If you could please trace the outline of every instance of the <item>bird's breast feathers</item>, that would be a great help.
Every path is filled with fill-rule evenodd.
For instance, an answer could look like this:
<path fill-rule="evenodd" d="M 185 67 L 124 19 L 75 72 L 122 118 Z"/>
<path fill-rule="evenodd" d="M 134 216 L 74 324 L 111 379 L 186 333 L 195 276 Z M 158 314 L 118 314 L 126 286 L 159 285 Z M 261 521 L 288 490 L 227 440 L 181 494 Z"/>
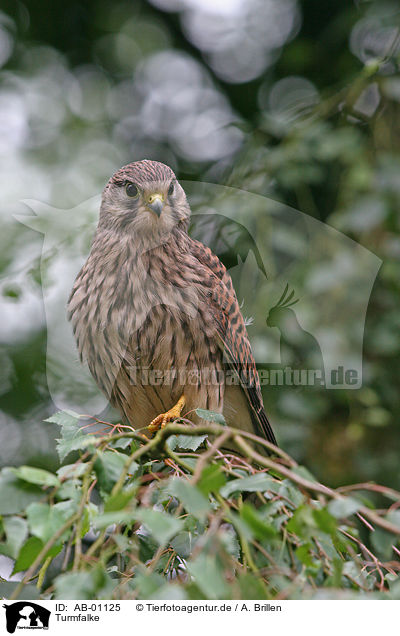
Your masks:
<path fill-rule="evenodd" d="M 197 341 L 211 337 L 214 327 L 205 302 L 207 290 L 194 275 L 190 260 L 175 258 L 170 262 L 161 253 L 135 258 L 129 258 L 117 264 L 109 259 L 105 262 L 90 263 L 90 258 L 76 279 L 68 308 L 81 356 L 93 364 L 106 364 L 116 368 L 127 355 L 127 350 L 133 352 L 141 349 L 140 356 L 145 356 L 147 349 L 154 353 L 154 344 L 157 340 L 159 362 L 170 363 L 171 353 L 170 338 L 177 342 L 177 334 L 182 334 L 182 357 L 188 357 L 190 348 L 196 348 Z"/>

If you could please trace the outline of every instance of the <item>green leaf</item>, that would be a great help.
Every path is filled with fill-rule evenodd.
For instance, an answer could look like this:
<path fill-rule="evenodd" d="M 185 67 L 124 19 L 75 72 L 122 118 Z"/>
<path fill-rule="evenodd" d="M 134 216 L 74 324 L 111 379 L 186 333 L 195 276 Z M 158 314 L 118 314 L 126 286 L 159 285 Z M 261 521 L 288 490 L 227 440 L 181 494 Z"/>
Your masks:
<path fill-rule="evenodd" d="M 39 592 L 35 584 L 28 584 L 23 586 L 22 590 L 18 593 L 18 600 L 34 600 L 39 599 Z M 0 580 L 0 597 L 3 599 L 10 599 L 19 583 Z"/>
<path fill-rule="evenodd" d="M 106 499 L 105 504 L 105 513 L 121 510 L 121 509 L 125 508 L 135 495 L 137 491 L 137 487 L 135 486 L 119 492 L 115 495 L 111 495 Z"/>
<path fill-rule="evenodd" d="M 329 503 L 328 508 L 329 512 L 336 518 L 345 518 L 353 514 L 359 510 L 363 506 L 360 502 L 353 498 L 349 497 L 344 497 L 342 498 L 333 500 Z"/>
<path fill-rule="evenodd" d="M 242 537 L 248 541 L 250 541 L 254 538 L 251 530 L 247 523 L 244 522 L 240 516 L 231 510 L 229 513 L 229 518 L 236 532 Z"/>
<path fill-rule="evenodd" d="M 68 500 L 49 506 L 49 504 L 36 502 L 31 504 L 26 511 L 29 527 L 32 534 L 40 539 L 45 543 L 57 532 L 74 513 L 77 507 L 75 502 Z M 59 540 L 60 542 L 66 540 L 70 531 L 66 530 L 62 537 Z"/>
<path fill-rule="evenodd" d="M 60 480 L 69 479 L 67 480 L 77 479 L 82 476 L 87 469 L 87 465 L 83 462 L 81 463 L 77 463 L 65 465 L 60 467 L 57 471 L 57 475 Z"/>
<path fill-rule="evenodd" d="M 310 552 L 311 548 L 311 544 L 310 543 L 306 543 L 296 548 L 295 553 L 296 557 L 298 558 L 300 562 L 308 567 L 314 567 L 314 562 Z"/>
<path fill-rule="evenodd" d="M 184 506 L 187 512 L 192 513 L 197 519 L 204 520 L 211 508 L 209 501 L 195 486 L 191 485 L 191 483 L 180 478 L 172 478 L 165 488 L 166 492 L 177 498 Z"/>
<path fill-rule="evenodd" d="M 370 534 L 372 544 L 380 557 L 384 560 L 389 561 L 392 556 L 393 551 L 392 546 L 397 544 L 396 543 L 399 537 L 378 527 Z"/>
<path fill-rule="evenodd" d="M 317 526 L 316 522 L 313 516 L 313 512 L 312 508 L 306 505 L 304 505 L 297 508 L 292 517 L 288 522 L 286 527 L 289 532 L 292 532 L 303 539 L 307 539 L 314 534 Z"/>
<path fill-rule="evenodd" d="M 150 599 L 169 601 L 178 600 L 187 600 L 187 595 L 185 589 L 177 584 L 166 583 L 159 587 L 153 594 L 148 597 L 141 597 Z"/>
<path fill-rule="evenodd" d="M 174 450 L 178 448 L 182 450 L 187 450 L 196 451 L 201 445 L 207 437 L 207 435 L 194 436 L 184 435 L 174 435 L 168 438 L 167 443 L 170 449 Z"/>
<path fill-rule="evenodd" d="M 16 468 L 12 468 L 12 470 L 16 476 L 20 479 L 29 483 L 50 487 L 53 486 L 59 486 L 60 482 L 56 475 L 53 474 L 46 470 L 41 469 L 28 466 L 21 466 Z"/>
<path fill-rule="evenodd" d="M 268 598 L 268 592 L 262 580 L 254 576 L 254 574 L 246 574 L 242 575 L 239 575 L 238 580 L 240 591 L 240 598 L 244 600 L 264 600 Z"/>
<path fill-rule="evenodd" d="M 398 527 L 400 531 L 400 510 L 391 510 L 387 515 L 387 520 Z"/>
<path fill-rule="evenodd" d="M 292 472 L 301 477 L 315 483 L 319 483 L 318 482 L 314 476 L 306 467 L 302 466 L 296 466 L 291 468 Z"/>
<path fill-rule="evenodd" d="M 30 537 L 23 546 L 22 546 L 15 564 L 13 572 L 14 573 L 28 569 L 38 555 L 42 549 L 44 544 L 41 540 L 36 537 Z"/>
<path fill-rule="evenodd" d="M 88 508 L 84 508 L 82 521 L 81 526 L 81 534 L 80 532 L 81 537 L 83 537 L 89 532 L 90 528 L 90 517 L 91 519 L 90 513 Z"/>
<path fill-rule="evenodd" d="M 144 563 L 153 558 L 159 546 L 158 542 L 149 534 L 141 534 L 140 531 L 137 535 L 139 546 L 139 558 L 142 563 Z"/>
<path fill-rule="evenodd" d="M 28 569 L 32 564 L 43 548 L 44 544 L 41 540 L 36 537 L 30 537 L 22 546 L 20 550 L 13 570 L 13 574 Z M 49 550 L 45 558 L 49 557 L 53 557 L 61 551 L 63 545 L 56 545 Z"/>
<path fill-rule="evenodd" d="M 85 448 L 95 443 L 96 439 L 93 435 L 89 435 L 84 433 L 79 425 L 80 416 L 73 411 L 65 410 L 56 413 L 46 420 L 45 421 L 58 424 L 61 428 L 61 433 L 62 437 L 56 440 L 57 444 L 57 451 L 62 462 L 68 454 L 73 451 Z"/>
<path fill-rule="evenodd" d="M 45 542 L 49 535 L 48 529 L 49 525 L 50 506 L 46 503 L 41 503 L 35 502 L 28 507 L 26 513 L 31 534 Z"/>
<path fill-rule="evenodd" d="M 17 556 L 21 547 L 28 535 L 28 525 L 25 519 L 15 516 L 3 518 L 3 524 L 6 535 L 7 541 L 5 544 L 0 544 L 0 553 L 15 559 Z"/>
<path fill-rule="evenodd" d="M 334 517 L 330 514 L 326 508 L 320 509 L 314 509 L 312 513 L 318 527 L 324 532 L 330 535 L 335 535 L 337 531 L 337 523 Z"/>
<path fill-rule="evenodd" d="M 183 522 L 180 520 L 166 513 L 150 509 L 143 508 L 137 510 L 135 514 L 137 519 L 146 526 L 146 527 L 160 545 L 166 544 L 174 536 L 183 529 Z"/>
<path fill-rule="evenodd" d="M 221 543 L 222 543 L 226 551 L 236 559 L 239 560 L 241 553 L 241 548 L 237 533 L 235 530 L 234 526 L 228 526 L 230 525 L 224 527 L 224 529 L 220 534 Z M 241 535 L 245 536 L 246 532 Z M 242 523 L 240 519 L 238 518 L 240 523 Z"/>
<path fill-rule="evenodd" d="M 106 451 L 99 454 L 99 455 L 95 462 L 94 467 L 100 488 L 106 492 L 110 492 L 122 473 L 127 457 L 127 456 L 117 452 L 110 451 Z"/>
<path fill-rule="evenodd" d="M 57 424 L 62 427 L 66 426 L 67 427 L 73 425 L 77 428 L 79 428 L 77 423 L 81 418 L 81 416 L 75 412 L 71 410 L 65 410 L 59 411 L 55 413 L 45 420 L 44 421 Z"/>
<path fill-rule="evenodd" d="M 356 581 L 357 584 L 361 586 L 365 586 L 367 577 L 367 573 L 365 573 L 355 561 L 348 561 L 344 563 L 342 572 L 344 576 L 349 576 L 352 580 Z"/>
<path fill-rule="evenodd" d="M 65 600 L 72 599 L 86 600 L 95 599 L 105 599 L 112 598 L 115 583 L 104 570 L 101 566 L 86 572 L 70 572 L 61 575 L 55 580 L 56 592 L 56 598 Z"/>
<path fill-rule="evenodd" d="M 143 599 L 148 599 L 152 597 L 152 595 L 158 591 L 164 583 L 165 579 L 159 574 L 155 572 L 151 572 L 138 568 L 138 572 L 134 578 L 132 582 L 134 588 L 138 593 L 138 598 Z"/>
<path fill-rule="evenodd" d="M 187 568 L 195 583 L 205 595 L 209 599 L 222 599 L 230 597 L 230 591 L 222 573 L 222 569 L 219 565 L 218 560 L 210 555 L 200 554 L 195 561 L 187 562 Z"/>
<path fill-rule="evenodd" d="M 95 528 L 100 529 L 105 528 L 114 524 L 133 524 L 135 521 L 135 509 L 128 509 L 106 512 L 97 516 L 93 519 L 93 524 Z"/>
<path fill-rule="evenodd" d="M 226 478 L 220 466 L 213 464 L 205 467 L 202 471 L 200 479 L 198 483 L 198 487 L 201 492 L 205 495 L 207 495 L 211 492 L 218 493 L 220 489 L 224 486 L 226 482 Z"/>
<path fill-rule="evenodd" d="M 224 417 L 221 413 L 214 412 L 212 411 L 199 408 L 197 408 L 196 410 L 195 408 L 195 413 L 201 418 L 205 420 L 223 425 L 226 425 L 226 421 Z"/>
<path fill-rule="evenodd" d="M 56 500 L 73 500 L 78 503 L 81 498 L 81 481 L 76 479 L 70 479 L 62 482 L 60 486 L 55 494 Z"/>
<path fill-rule="evenodd" d="M 120 553 L 121 554 L 126 551 L 129 550 L 131 543 L 130 538 L 126 536 L 121 534 L 113 534 L 113 539 L 117 546 Z"/>
<path fill-rule="evenodd" d="M 23 512 L 30 503 L 38 499 L 43 497 L 43 490 L 37 486 L 18 479 L 14 473 L 12 468 L 5 468 L 1 471 L 0 478 L 0 514 L 13 514 Z"/>
<path fill-rule="evenodd" d="M 339 558 L 333 558 L 332 561 L 333 574 L 327 578 L 326 582 L 326 586 L 340 588 L 342 583 L 342 574 L 344 562 Z"/>
<path fill-rule="evenodd" d="M 276 487 L 276 480 L 272 479 L 267 473 L 258 473 L 245 478 L 228 481 L 225 486 L 221 488 L 220 493 L 223 497 L 228 498 L 233 492 L 263 492 L 269 489 L 271 486 Z"/>
<path fill-rule="evenodd" d="M 261 540 L 266 539 L 270 539 L 276 536 L 277 532 L 271 525 L 266 523 L 257 510 L 252 506 L 248 504 L 243 504 L 240 510 L 240 516 L 244 522 L 248 525 L 252 532 L 253 536 Z"/>
<path fill-rule="evenodd" d="M 123 438 L 116 440 L 114 440 L 111 444 L 112 447 L 116 449 L 121 449 L 123 450 L 130 446 L 132 442 L 132 438 L 126 437 L 128 438 Z"/>
<path fill-rule="evenodd" d="M 184 531 L 179 533 L 171 540 L 170 544 L 177 554 L 186 560 L 189 557 L 193 550 L 196 540 L 191 532 Z"/>
<path fill-rule="evenodd" d="M 52 536 L 65 524 L 70 517 L 72 517 L 77 510 L 77 505 L 75 501 L 71 500 L 59 502 L 51 506 L 50 516 L 49 519 L 52 532 Z M 69 534 L 70 530 L 66 530 L 64 534 L 61 536 L 60 541 L 65 541 Z"/>

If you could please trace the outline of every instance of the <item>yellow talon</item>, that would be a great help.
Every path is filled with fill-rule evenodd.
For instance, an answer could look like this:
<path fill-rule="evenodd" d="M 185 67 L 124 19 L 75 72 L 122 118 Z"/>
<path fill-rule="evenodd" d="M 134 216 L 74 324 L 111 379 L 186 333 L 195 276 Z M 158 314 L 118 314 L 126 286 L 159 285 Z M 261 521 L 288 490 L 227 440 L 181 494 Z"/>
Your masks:
<path fill-rule="evenodd" d="M 182 411 L 185 405 L 185 398 L 183 394 L 176 404 L 170 409 L 166 412 L 158 415 L 156 418 L 154 418 L 147 428 L 151 432 L 155 432 L 160 428 L 164 428 L 169 421 L 174 420 L 180 417 Z"/>

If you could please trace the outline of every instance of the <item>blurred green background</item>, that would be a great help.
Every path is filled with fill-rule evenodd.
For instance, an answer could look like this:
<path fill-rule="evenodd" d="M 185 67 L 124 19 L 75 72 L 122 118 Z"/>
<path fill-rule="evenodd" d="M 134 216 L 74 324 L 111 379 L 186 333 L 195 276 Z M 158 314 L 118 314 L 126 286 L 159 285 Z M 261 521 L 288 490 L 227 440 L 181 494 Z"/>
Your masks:
<path fill-rule="evenodd" d="M 28 213 L 22 199 L 37 199 L 67 210 L 100 192 L 111 174 L 121 165 L 144 157 L 170 164 L 180 179 L 214 182 L 265 195 L 331 225 L 375 253 L 383 261 L 369 302 L 364 339 L 364 379 L 362 388 L 354 391 L 315 389 L 265 388 L 265 404 L 282 446 L 323 481 L 333 486 L 370 479 L 400 488 L 399 384 L 400 316 L 399 306 L 400 92 L 400 2 L 335 0 L 189 0 L 115 1 L 2 0 L 0 15 L 0 112 L 1 197 L 0 271 L 1 275 L 0 372 L 0 465 L 27 463 L 48 468 L 56 466 L 53 426 L 42 422 L 55 410 L 46 382 L 46 326 L 39 265 L 43 236 L 16 222 L 14 215 Z"/>

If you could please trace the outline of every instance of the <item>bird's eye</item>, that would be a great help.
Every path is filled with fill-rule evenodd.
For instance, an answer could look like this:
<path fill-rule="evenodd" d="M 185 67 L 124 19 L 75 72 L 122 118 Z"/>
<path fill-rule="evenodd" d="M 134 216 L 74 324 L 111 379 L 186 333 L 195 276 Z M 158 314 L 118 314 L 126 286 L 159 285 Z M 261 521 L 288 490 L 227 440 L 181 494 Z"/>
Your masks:
<path fill-rule="evenodd" d="M 136 185 L 132 183 L 127 183 L 125 188 L 127 196 L 134 198 L 138 196 L 140 194 Z"/>
<path fill-rule="evenodd" d="M 168 190 L 168 195 L 171 196 L 173 195 L 175 188 L 174 182 L 171 182 L 171 183 Z"/>

